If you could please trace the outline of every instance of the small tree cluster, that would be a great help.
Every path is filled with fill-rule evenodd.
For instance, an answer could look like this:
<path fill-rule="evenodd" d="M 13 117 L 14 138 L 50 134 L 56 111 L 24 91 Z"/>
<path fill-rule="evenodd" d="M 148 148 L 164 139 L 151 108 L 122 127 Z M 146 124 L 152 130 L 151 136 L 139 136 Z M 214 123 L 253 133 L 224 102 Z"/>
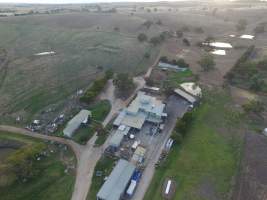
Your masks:
<path fill-rule="evenodd" d="M 246 29 L 247 25 L 247 21 L 244 19 L 240 19 L 237 24 L 236 27 L 237 31 L 242 31 Z"/>
<path fill-rule="evenodd" d="M 244 105 L 243 106 L 244 111 L 248 113 L 260 114 L 260 113 L 264 112 L 265 108 L 264 109 L 264 104 L 262 102 L 255 100 L 251 100 L 250 102 Z"/>
<path fill-rule="evenodd" d="M 120 95 L 125 96 L 131 91 L 134 87 L 134 85 L 132 77 L 130 77 L 128 73 L 119 73 L 121 74 L 117 74 L 117 75 L 113 81 L 114 84 Z"/>
<path fill-rule="evenodd" d="M 80 99 L 80 101 L 84 102 L 89 104 L 89 103 L 93 102 L 98 95 L 104 88 L 109 78 L 110 79 L 111 79 L 113 75 L 113 71 L 110 69 L 105 72 L 105 76 L 102 78 L 95 80 L 91 87 L 90 87 Z"/>
<path fill-rule="evenodd" d="M 172 139 L 177 143 L 180 144 L 182 140 L 186 135 L 191 127 L 194 120 L 194 113 L 192 110 L 191 112 L 184 113 L 186 114 L 179 120 L 178 120 L 174 129 L 174 131 L 172 135 Z"/>
<path fill-rule="evenodd" d="M 148 40 L 146 39 L 148 39 L 146 34 L 142 33 L 140 33 L 137 38 L 140 42 L 144 42 Z"/>
<path fill-rule="evenodd" d="M 212 55 L 209 54 L 205 54 L 205 56 L 204 54 L 199 62 L 198 60 L 198 64 L 201 66 L 204 71 L 209 71 L 213 69 L 214 69 L 214 68 L 216 64 Z"/>

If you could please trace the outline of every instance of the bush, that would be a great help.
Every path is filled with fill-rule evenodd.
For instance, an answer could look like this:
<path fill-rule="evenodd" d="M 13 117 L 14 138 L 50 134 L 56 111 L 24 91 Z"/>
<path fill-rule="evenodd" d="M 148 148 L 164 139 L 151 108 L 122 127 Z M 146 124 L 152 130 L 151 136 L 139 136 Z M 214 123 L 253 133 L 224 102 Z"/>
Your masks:
<path fill-rule="evenodd" d="M 201 33 L 200 34 L 204 33 L 204 29 L 203 31 L 202 27 L 199 27 L 195 28 L 195 32 L 197 33 Z"/>
<path fill-rule="evenodd" d="M 206 55 L 203 55 L 200 61 L 198 61 L 198 64 L 202 67 L 204 71 L 208 71 L 212 69 L 214 69 L 214 67 L 216 64 L 212 55 L 208 54 L 204 54 Z"/>
<path fill-rule="evenodd" d="M 191 128 L 194 118 L 194 112 L 187 112 L 181 119 L 177 121 L 175 128 L 175 132 L 181 134 L 184 138 L 185 136 L 190 128 Z"/>
<path fill-rule="evenodd" d="M 257 26 L 256 26 L 254 30 L 255 34 L 258 34 L 266 32 L 265 31 L 265 26 L 261 24 Z"/>
<path fill-rule="evenodd" d="M 265 110 L 264 107 L 263 103 L 259 101 L 255 100 L 253 100 L 248 103 L 244 105 L 243 106 L 243 110 L 244 108 L 245 112 L 250 113 L 260 114 L 261 113 Z"/>
<path fill-rule="evenodd" d="M 182 38 L 183 36 L 183 31 L 179 30 L 178 31 L 177 29 L 176 34 L 178 38 Z"/>
<path fill-rule="evenodd" d="M 161 33 L 157 36 L 155 36 L 150 39 L 150 43 L 151 43 L 155 46 L 163 42 L 166 38 L 167 36 L 168 38 L 169 33 L 167 32 L 163 32 Z"/>
<path fill-rule="evenodd" d="M 120 95 L 125 96 L 129 94 L 129 92 L 131 92 L 134 87 L 134 85 L 132 77 L 128 76 L 130 75 L 126 73 L 121 73 L 117 75 L 113 82 Z"/>
<path fill-rule="evenodd" d="M 109 79 L 113 77 L 113 72 L 110 68 L 109 70 L 107 70 L 104 77 L 100 79 L 95 80 L 92 85 L 84 94 L 80 99 L 80 101 L 81 101 L 88 104 L 93 102 L 98 95 L 104 88 L 108 80 Z"/>
<path fill-rule="evenodd" d="M 152 24 L 153 26 L 153 22 L 149 20 L 147 21 L 143 24 L 148 30 L 151 26 Z"/>
<path fill-rule="evenodd" d="M 184 37 L 183 42 L 186 46 L 191 46 L 191 45 L 188 39 L 186 37 L 185 39 Z"/>
<path fill-rule="evenodd" d="M 245 30 L 247 25 L 247 21 L 244 19 L 240 19 L 237 24 L 236 27 L 237 31 L 241 31 Z"/>
<path fill-rule="evenodd" d="M 137 38 L 139 38 L 137 39 L 141 42 L 147 41 L 147 37 L 146 34 L 142 33 L 140 33 Z"/>

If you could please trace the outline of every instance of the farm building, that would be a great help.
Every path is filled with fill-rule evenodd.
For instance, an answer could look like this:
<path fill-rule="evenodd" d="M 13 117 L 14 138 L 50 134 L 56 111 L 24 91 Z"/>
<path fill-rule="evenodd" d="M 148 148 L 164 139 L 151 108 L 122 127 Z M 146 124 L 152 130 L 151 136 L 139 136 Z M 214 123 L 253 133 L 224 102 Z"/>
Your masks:
<path fill-rule="evenodd" d="M 112 148 L 117 149 L 120 145 L 122 141 L 124 136 L 127 135 L 130 129 L 131 128 L 123 125 L 121 125 L 116 131 L 112 137 L 111 138 L 109 143 L 111 147 L 114 147 Z"/>
<path fill-rule="evenodd" d="M 153 123 L 160 124 L 167 115 L 164 111 L 165 107 L 165 104 L 158 100 L 154 97 L 147 95 L 143 92 L 138 92 L 138 94 L 136 98 L 132 101 L 128 108 L 124 109 L 115 120 L 113 124 L 116 126 L 124 125 L 133 128 L 140 130 L 145 122 L 146 121 Z"/>
<path fill-rule="evenodd" d="M 102 186 L 98 193 L 97 194 L 97 200 L 120 200 L 124 194 L 130 182 L 132 176 L 135 170 L 135 169 L 134 165 L 127 161 L 122 159 L 120 159 L 108 178 Z"/>
<path fill-rule="evenodd" d="M 192 82 L 188 82 L 180 84 L 180 87 L 188 93 L 192 95 L 197 97 L 201 97 L 202 95 L 202 91 L 201 89 L 196 83 Z"/>
<path fill-rule="evenodd" d="M 170 69 L 178 71 L 182 71 L 180 72 L 185 71 L 188 69 L 186 68 L 177 66 L 179 65 L 168 64 L 170 63 L 159 62 L 158 65 L 159 68 L 164 69 Z"/>
<path fill-rule="evenodd" d="M 80 126 L 82 124 L 86 124 L 88 122 L 88 118 L 91 117 L 91 112 L 87 110 L 81 110 L 78 114 L 73 117 L 67 124 L 67 125 L 63 131 L 64 135 L 64 136 L 71 137 L 74 133 Z"/>
<path fill-rule="evenodd" d="M 197 98 L 192 95 L 191 95 L 183 90 L 178 88 L 174 90 L 175 94 L 179 95 L 181 97 L 193 105 L 197 104 L 198 100 Z"/>

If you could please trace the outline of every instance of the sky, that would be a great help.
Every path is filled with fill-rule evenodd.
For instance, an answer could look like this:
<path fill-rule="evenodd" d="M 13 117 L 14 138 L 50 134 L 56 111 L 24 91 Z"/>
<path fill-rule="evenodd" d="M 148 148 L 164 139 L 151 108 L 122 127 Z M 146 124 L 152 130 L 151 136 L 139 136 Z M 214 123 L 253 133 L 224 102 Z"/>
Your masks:
<path fill-rule="evenodd" d="M 60 4 L 77 3 L 94 3 L 111 2 L 150 2 L 161 1 L 159 0 L 0 0 L 0 3 L 34 3 L 51 4 Z M 180 0 L 167 0 L 170 1 L 182 1 Z"/>

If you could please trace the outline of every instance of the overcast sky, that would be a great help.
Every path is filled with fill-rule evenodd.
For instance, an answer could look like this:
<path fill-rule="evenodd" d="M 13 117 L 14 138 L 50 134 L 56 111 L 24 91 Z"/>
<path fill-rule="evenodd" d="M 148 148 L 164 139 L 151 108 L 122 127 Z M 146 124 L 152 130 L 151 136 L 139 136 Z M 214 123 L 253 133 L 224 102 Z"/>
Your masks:
<path fill-rule="evenodd" d="M 49 3 L 55 4 L 72 3 L 93 3 L 110 2 L 148 2 L 161 1 L 159 0 L 0 0 L 0 3 L 34 3 L 51 4 Z M 170 1 L 182 1 L 180 0 L 167 0 Z"/>

